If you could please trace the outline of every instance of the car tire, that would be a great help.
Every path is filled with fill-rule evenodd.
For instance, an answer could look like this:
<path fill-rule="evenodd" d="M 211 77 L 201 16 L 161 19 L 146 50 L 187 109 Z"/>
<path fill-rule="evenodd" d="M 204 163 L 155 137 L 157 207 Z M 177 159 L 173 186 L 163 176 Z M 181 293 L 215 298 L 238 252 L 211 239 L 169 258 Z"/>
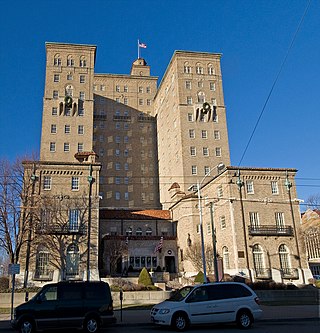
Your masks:
<path fill-rule="evenodd" d="M 185 331 L 188 327 L 189 325 L 189 321 L 187 315 L 184 313 L 176 313 L 178 314 L 174 314 L 171 324 L 172 328 L 179 332 Z"/>
<path fill-rule="evenodd" d="M 26 318 L 21 321 L 19 325 L 19 332 L 22 333 L 34 333 L 35 331 L 35 326 L 34 321 L 28 318 Z"/>
<path fill-rule="evenodd" d="M 99 322 L 97 318 L 98 317 L 93 316 L 86 318 L 84 325 L 84 331 L 88 333 L 94 333 L 98 332 L 100 327 Z"/>
<path fill-rule="evenodd" d="M 237 317 L 236 321 L 239 328 L 244 329 L 248 329 L 252 326 L 253 322 L 253 317 L 250 311 L 248 310 L 240 310 L 237 315 Z"/>

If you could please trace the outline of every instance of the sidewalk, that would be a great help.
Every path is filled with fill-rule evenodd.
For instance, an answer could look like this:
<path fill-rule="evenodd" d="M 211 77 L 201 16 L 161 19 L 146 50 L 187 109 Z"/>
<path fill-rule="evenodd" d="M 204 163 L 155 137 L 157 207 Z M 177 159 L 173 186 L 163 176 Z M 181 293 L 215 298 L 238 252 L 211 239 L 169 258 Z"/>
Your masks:
<path fill-rule="evenodd" d="M 319 320 L 320 316 L 320 307 L 317 305 L 303 305 L 281 306 L 268 306 L 262 305 L 263 314 L 260 321 L 274 321 L 297 320 Z M 115 315 L 117 319 L 117 325 L 134 325 L 151 325 L 150 316 L 150 310 L 130 309 L 126 308 L 122 310 L 122 321 L 121 318 L 121 310 L 115 310 Z M 0 314 L 0 330 L 6 328 L 10 327 L 10 314 Z"/>

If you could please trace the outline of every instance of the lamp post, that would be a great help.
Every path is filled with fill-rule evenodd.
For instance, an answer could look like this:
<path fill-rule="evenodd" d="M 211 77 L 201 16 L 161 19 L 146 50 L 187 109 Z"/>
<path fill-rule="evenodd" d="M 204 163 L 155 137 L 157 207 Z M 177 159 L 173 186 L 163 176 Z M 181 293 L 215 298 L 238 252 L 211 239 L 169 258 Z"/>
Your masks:
<path fill-rule="evenodd" d="M 199 214 L 199 218 L 200 226 L 199 224 L 200 230 L 201 245 L 202 255 L 202 261 L 204 277 L 204 283 L 208 282 L 207 281 L 206 267 L 205 248 L 204 242 L 203 225 L 202 205 L 201 202 L 201 187 L 203 182 L 206 178 L 208 176 L 211 174 L 211 168 L 205 175 L 202 179 L 201 181 L 197 181 L 197 194 L 198 198 Z M 226 166 L 222 163 L 220 163 L 216 166 L 217 168 L 219 174 L 219 170 L 223 169 Z M 215 247 L 215 243 L 213 246 Z"/>
<path fill-rule="evenodd" d="M 89 175 L 87 179 L 89 184 L 89 192 L 88 211 L 88 225 L 87 244 L 87 281 L 90 281 L 90 257 L 91 233 L 91 212 L 92 206 L 91 208 L 92 202 L 91 203 L 92 189 L 92 185 L 94 180 L 92 174 L 92 164 L 90 164 L 89 169 Z"/>

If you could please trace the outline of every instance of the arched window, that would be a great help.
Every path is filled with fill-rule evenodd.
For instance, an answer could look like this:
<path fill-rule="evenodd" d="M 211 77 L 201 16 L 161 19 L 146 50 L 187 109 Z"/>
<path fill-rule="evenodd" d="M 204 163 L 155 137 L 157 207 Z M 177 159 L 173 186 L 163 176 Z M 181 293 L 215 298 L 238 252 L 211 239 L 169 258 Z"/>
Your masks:
<path fill-rule="evenodd" d="M 288 249 L 286 245 L 282 244 L 279 247 L 279 252 L 280 266 L 283 273 L 288 275 L 292 272 L 291 271 L 290 254 Z"/>
<path fill-rule="evenodd" d="M 192 69 L 188 62 L 185 62 L 184 65 L 184 73 L 188 74 L 192 73 Z"/>
<path fill-rule="evenodd" d="M 140 227 L 136 229 L 136 236 L 142 236 L 142 230 Z"/>
<path fill-rule="evenodd" d="M 260 245 L 256 244 L 257 245 L 254 245 L 252 250 L 253 252 L 253 256 L 254 266 L 256 273 L 257 277 L 258 277 L 265 274 L 265 268 L 264 253 L 262 248 Z"/>
<path fill-rule="evenodd" d="M 214 75 L 215 73 L 215 69 L 212 64 L 208 64 L 208 74 L 210 75 Z"/>
<path fill-rule="evenodd" d="M 147 236 L 151 236 L 152 234 L 152 228 L 148 227 L 146 230 L 146 234 Z"/>
<path fill-rule="evenodd" d="M 79 250 L 78 246 L 74 243 L 73 243 L 69 245 L 67 249 L 66 264 L 66 276 L 69 277 L 73 277 L 79 275 L 79 261 L 80 259 Z"/>
<path fill-rule="evenodd" d="M 204 72 L 202 64 L 198 63 L 196 65 L 196 73 L 199 74 L 204 74 Z"/>
<path fill-rule="evenodd" d="M 54 66 L 61 66 L 61 59 L 59 54 L 56 54 L 54 57 Z"/>
<path fill-rule="evenodd" d="M 67 66 L 69 67 L 73 67 L 74 65 L 74 60 L 72 56 L 70 54 L 67 58 Z"/>
<path fill-rule="evenodd" d="M 204 103 L 205 101 L 205 94 L 203 92 L 199 92 L 198 95 L 198 103 Z"/>
<path fill-rule="evenodd" d="M 129 226 L 126 230 L 126 236 L 131 236 L 132 234 L 132 228 L 130 227 Z"/>
<path fill-rule="evenodd" d="M 44 277 L 48 278 L 49 276 L 49 250 L 43 245 L 39 245 L 37 250 L 36 257 L 36 261 L 35 278 L 44 278 Z"/>
<path fill-rule="evenodd" d="M 224 246 L 222 249 L 223 261 L 223 267 L 226 269 L 230 269 L 229 254 L 228 247 Z"/>
<path fill-rule="evenodd" d="M 73 95 L 73 86 L 71 85 L 67 85 L 65 89 L 65 96 L 69 96 L 72 97 Z"/>
<path fill-rule="evenodd" d="M 83 56 L 81 56 L 80 59 L 80 64 L 79 62 L 80 67 L 86 67 L 87 66 L 86 62 L 86 58 Z"/>

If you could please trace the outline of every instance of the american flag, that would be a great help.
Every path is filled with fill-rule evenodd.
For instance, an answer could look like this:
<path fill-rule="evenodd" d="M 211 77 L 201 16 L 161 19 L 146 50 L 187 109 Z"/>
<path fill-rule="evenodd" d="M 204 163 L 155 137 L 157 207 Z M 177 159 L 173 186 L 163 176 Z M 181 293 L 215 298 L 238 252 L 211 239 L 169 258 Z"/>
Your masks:
<path fill-rule="evenodd" d="M 147 45 L 144 43 L 140 43 L 139 41 L 139 47 L 142 48 L 147 48 Z"/>
<path fill-rule="evenodd" d="M 158 251 L 160 252 L 163 246 L 163 237 L 161 237 L 159 243 L 155 246 L 154 253 L 158 252 Z"/>

